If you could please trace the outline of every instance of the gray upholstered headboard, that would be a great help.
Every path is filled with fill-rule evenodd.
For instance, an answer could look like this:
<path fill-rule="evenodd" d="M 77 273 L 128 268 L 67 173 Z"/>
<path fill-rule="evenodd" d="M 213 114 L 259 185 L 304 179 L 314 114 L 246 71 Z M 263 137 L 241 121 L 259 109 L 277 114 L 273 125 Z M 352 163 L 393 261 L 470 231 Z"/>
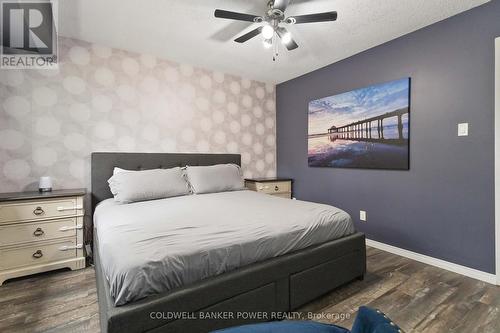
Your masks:
<path fill-rule="evenodd" d="M 112 175 L 114 167 L 117 167 L 130 170 L 141 170 L 161 168 L 169 168 L 178 166 L 182 167 L 187 165 L 200 166 L 229 163 L 241 165 L 241 156 L 238 154 L 208 154 L 186 153 L 128 153 L 106 152 L 96 152 L 91 154 L 91 184 L 92 206 L 92 213 L 97 204 L 101 201 L 112 197 L 107 181 Z"/>

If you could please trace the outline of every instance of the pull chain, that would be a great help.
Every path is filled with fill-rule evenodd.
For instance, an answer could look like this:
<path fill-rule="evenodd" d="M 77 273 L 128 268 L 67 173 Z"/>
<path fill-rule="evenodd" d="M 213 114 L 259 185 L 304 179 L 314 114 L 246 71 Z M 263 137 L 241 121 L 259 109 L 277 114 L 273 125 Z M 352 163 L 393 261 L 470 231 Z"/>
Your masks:
<path fill-rule="evenodd" d="M 278 46 L 276 34 L 273 37 L 273 62 L 275 62 L 277 57 L 278 57 L 279 53 L 278 52 Z"/>

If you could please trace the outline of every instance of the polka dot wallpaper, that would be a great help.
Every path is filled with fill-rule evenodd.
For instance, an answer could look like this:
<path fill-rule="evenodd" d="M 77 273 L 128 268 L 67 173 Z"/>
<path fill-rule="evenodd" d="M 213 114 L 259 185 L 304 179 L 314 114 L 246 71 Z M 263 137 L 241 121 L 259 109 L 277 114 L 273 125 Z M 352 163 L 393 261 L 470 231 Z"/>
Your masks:
<path fill-rule="evenodd" d="M 2 70 L 0 77 L 0 192 L 36 189 L 38 178 L 45 175 L 52 176 L 56 188 L 90 187 L 90 152 L 95 151 L 154 152 L 200 152 L 241 153 L 245 177 L 260 176 L 274 176 L 276 171 L 275 126 L 275 86 L 160 59 L 144 54 L 136 54 L 66 38 L 60 38 L 60 70 Z"/>

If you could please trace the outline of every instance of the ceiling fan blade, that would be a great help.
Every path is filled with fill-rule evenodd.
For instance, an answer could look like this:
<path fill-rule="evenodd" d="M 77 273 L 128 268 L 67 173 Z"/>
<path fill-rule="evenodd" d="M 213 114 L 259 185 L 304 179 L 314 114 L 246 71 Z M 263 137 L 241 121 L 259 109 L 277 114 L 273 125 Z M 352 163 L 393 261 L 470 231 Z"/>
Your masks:
<path fill-rule="evenodd" d="M 312 23 L 321 22 L 333 21 L 337 20 L 338 15 L 337 12 L 333 11 L 329 12 L 313 14 L 294 16 L 287 18 L 285 22 L 293 24 Z"/>
<path fill-rule="evenodd" d="M 273 6 L 271 6 L 275 9 L 279 9 L 283 12 L 285 11 L 288 6 L 290 2 L 290 0 L 274 0 Z"/>
<path fill-rule="evenodd" d="M 262 18 L 263 17 L 249 14 L 240 13 L 229 11 L 224 10 L 216 9 L 214 13 L 215 17 L 220 18 L 227 19 L 231 19 L 235 20 L 253 22 L 257 22 L 262 20 Z"/>
<path fill-rule="evenodd" d="M 290 51 L 291 51 L 298 48 L 299 47 L 297 43 L 292 39 L 291 39 L 289 43 L 285 44 L 285 47 Z"/>
<path fill-rule="evenodd" d="M 235 39 L 235 42 L 242 43 L 243 43 L 255 37 L 261 33 L 262 29 L 262 27 L 259 27 Z"/>
<path fill-rule="evenodd" d="M 290 37 L 290 41 L 287 43 L 283 43 L 288 50 L 291 51 L 298 48 L 298 44 Z M 279 27 L 276 31 L 281 40 L 282 39 L 284 35 L 288 33 L 287 29 L 283 27 Z"/>

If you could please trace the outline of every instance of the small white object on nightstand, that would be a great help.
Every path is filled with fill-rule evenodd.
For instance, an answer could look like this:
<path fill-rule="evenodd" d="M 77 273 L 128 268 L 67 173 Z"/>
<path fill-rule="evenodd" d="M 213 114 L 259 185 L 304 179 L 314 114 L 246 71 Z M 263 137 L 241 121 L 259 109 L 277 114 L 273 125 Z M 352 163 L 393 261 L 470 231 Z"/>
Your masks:
<path fill-rule="evenodd" d="M 39 182 L 39 192 L 48 192 L 52 191 L 52 181 L 51 177 L 47 176 L 42 176 L 44 177 L 40 177 Z"/>

